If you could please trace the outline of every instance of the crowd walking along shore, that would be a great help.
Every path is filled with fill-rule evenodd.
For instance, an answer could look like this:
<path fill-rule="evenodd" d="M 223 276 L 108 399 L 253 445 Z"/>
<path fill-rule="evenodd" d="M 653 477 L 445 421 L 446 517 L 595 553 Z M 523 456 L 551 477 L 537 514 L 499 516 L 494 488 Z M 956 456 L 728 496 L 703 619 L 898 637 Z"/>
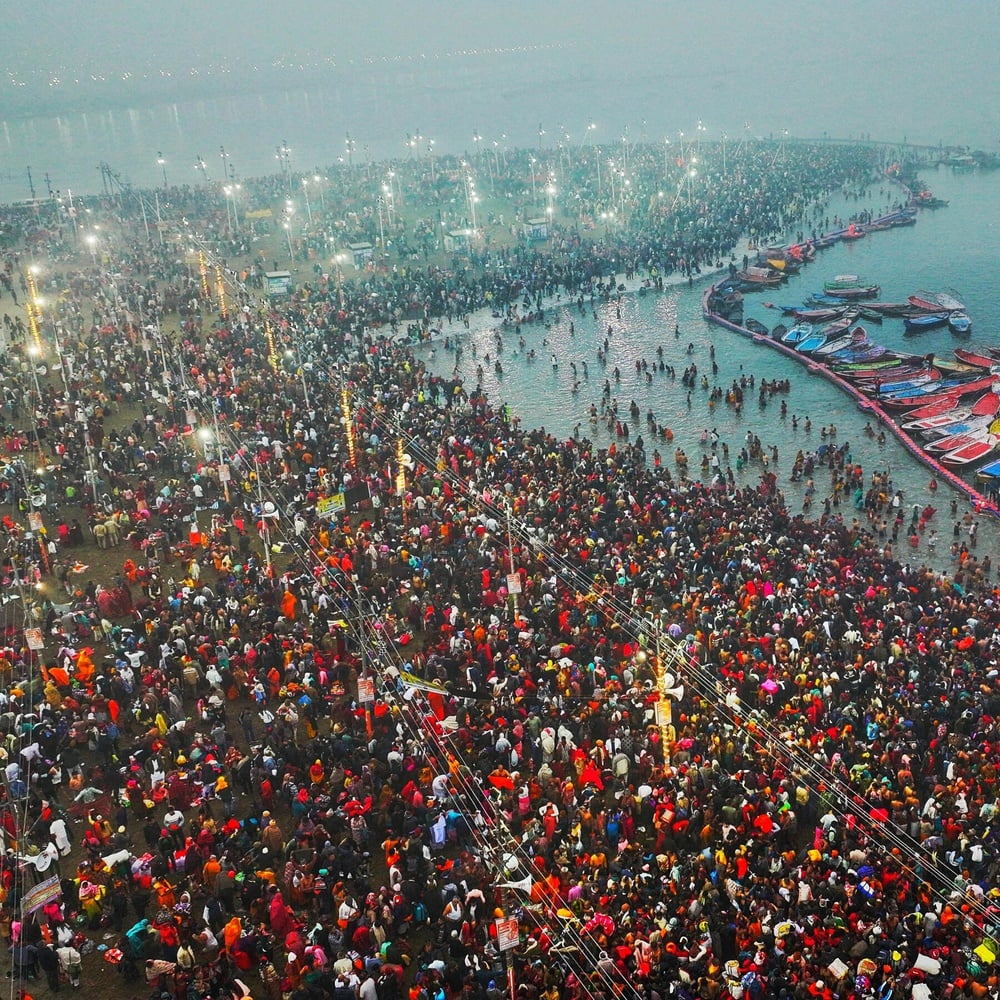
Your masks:
<path fill-rule="evenodd" d="M 589 379 L 587 359 L 547 350 L 546 329 L 556 316 L 569 335 L 628 301 L 750 268 L 757 249 L 806 245 L 852 220 L 827 219 L 833 195 L 892 212 L 899 196 L 873 147 L 747 143 L 739 153 L 702 144 L 675 165 L 637 143 L 612 202 L 587 147 L 566 153 L 558 210 L 536 218 L 532 154 L 511 150 L 490 175 L 493 198 L 467 220 L 452 198 L 469 186 L 460 160 L 392 166 L 395 203 L 363 208 L 373 166 L 327 176 L 305 232 L 250 233 L 247 221 L 269 224 L 296 178 L 247 180 L 239 204 L 207 185 L 148 193 L 125 188 L 91 200 L 4 208 L 4 315 L 3 646 L 2 919 L 13 989 L 32 995 L 72 987 L 165 997 L 372 1000 L 607 1000 L 611 998 L 982 998 L 997 991 L 1000 592 L 977 509 L 942 489 L 940 510 L 909 506 L 888 471 L 865 472 L 836 432 L 836 414 L 815 414 L 820 446 L 796 457 L 788 481 L 817 507 L 791 511 L 774 445 L 749 432 L 734 448 L 706 425 L 701 466 L 670 446 L 671 406 L 741 407 L 755 395 L 782 408 L 774 434 L 812 433 L 812 421 L 783 409 L 790 382 L 768 370 L 728 374 L 724 340 L 678 375 L 662 356 L 636 360 L 635 379 L 675 387 L 657 414 L 621 406 L 614 323 L 592 359 L 605 387 L 590 428 L 611 427 L 610 444 L 528 426 L 487 388 L 511 358 Z M 954 555 L 948 574 L 933 569 L 937 545 Z M 679 323 L 663 339 L 684 351 Z"/>

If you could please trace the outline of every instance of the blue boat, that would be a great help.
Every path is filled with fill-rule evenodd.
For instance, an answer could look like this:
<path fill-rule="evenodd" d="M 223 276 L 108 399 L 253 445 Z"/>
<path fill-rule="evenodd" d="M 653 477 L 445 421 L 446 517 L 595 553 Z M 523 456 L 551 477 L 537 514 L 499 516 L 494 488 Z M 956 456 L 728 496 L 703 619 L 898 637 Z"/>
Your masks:
<path fill-rule="evenodd" d="M 977 479 L 993 479 L 1000 478 L 1000 458 L 984 466 L 976 473 Z"/>
<path fill-rule="evenodd" d="M 947 322 L 952 333 L 958 335 L 966 335 L 970 333 L 972 328 L 972 323 L 971 319 L 966 312 L 959 310 L 949 314 Z"/>
<path fill-rule="evenodd" d="M 904 318 L 904 326 L 907 332 L 921 332 L 943 326 L 948 324 L 949 318 L 949 313 L 930 313 L 921 315 Z"/>
<path fill-rule="evenodd" d="M 796 346 L 813 334 L 815 327 L 809 323 L 798 323 L 789 329 L 781 339 L 781 342 L 790 346 Z"/>
<path fill-rule="evenodd" d="M 822 332 L 814 333 L 796 345 L 796 349 L 802 353 L 809 354 L 821 347 L 827 341 L 827 333 Z"/>

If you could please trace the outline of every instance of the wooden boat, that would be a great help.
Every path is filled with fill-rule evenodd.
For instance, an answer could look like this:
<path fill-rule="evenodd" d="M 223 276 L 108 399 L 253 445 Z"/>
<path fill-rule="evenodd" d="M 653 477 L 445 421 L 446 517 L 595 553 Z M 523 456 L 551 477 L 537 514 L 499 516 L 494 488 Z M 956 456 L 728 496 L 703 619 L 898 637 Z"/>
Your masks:
<path fill-rule="evenodd" d="M 843 317 L 847 310 L 847 307 L 832 308 L 805 309 L 801 308 L 794 311 L 793 316 L 797 321 L 816 322 L 822 322 L 834 320 Z"/>
<path fill-rule="evenodd" d="M 838 337 L 829 340 L 813 353 L 818 357 L 824 357 L 852 347 L 859 347 L 868 346 L 872 343 L 866 330 L 859 326 Z"/>
<path fill-rule="evenodd" d="M 764 324 L 753 318 L 749 318 L 744 321 L 743 327 L 752 333 L 763 336 L 769 336 L 770 332 L 768 328 Z"/>
<path fill-rule="evenodd" d="M 867 234 L 864 228 L 852 222 L 841 234 L 841 239 L 849 241 L 858 240 L 864 238 Z"/>
<path fill-rule="evenodd" d="M 836 276 L 832 279 L 824 282 L 824 289 L 828 292 L 831 290 L 838 290 L 854 288 L 858 287 L 866 283 L 856 274 L 841 274 Z"/>
<path fill-rule="evenodd" d="M 934 441 L 929 441 L 924 444 L 924 451 L 931 455 L 946 455 L 957 448 L 963 448 L 968 444 L 983 440 L 990 432 L 990 428 L 997 426 L 997 422 L 990 418 L 986 417 L 976 422 L 970 421 L 965 429 L 940 437 Z"/>
<path fill-rule="evenodd" d="M 995 451 L 1000 440 L 1000 436 L 992 434 L 986 438 L 968 444 L 945 455 L 940 458 L 942 464 L 952 467 L 960 468 L 982 460 L 990 455 Z"/>
<path fill-rule="evenodd" d="M 906 429 L 926 431 L 933 431 L 939 434 L 958 433 L 956 424 L 984 418 L 991 421 L 1000 410 L 1000 394 L 991 389 L 976 400 L 971 406 L 959 408 L 957 397 L 949 401 L 949 409 L 941 409 L 945 404 L 938 404 L 937 412 L 929 414 L 913 411 L 908 415 L 910 419 L 902 425 Z M 954 426 L 956 430 L 949 430 Z"/>
<path fill-rule="evenodd" d="M 987 354 L 983 354 L 976 351 L 963 348 L 956 348 L 953 352 L 956 358 L 967 364 L 986 369 L 991 369 L 998 364 L 997 358 Z"/>
<path fill-rule="evenodd" d="M 891 367 L 900 367 L 912 369 L 921 367 L 927 362 L 922 356 L 909 354 L 901 354 L 894 352 L 887 352 L 886 356 L 879 361 L 871 364 L 859 363 L 838 363 L 833 366 L 835 371 L 849 374 L 868 368 L 875 370 Z"/>
<path fill-rule="evenodd" d="M 940 313 L 927 313 L 922 315 L 910 317 L 904 319 L 904 326 L 906 331 L 911 333 L 922 332 L 942 326 L 947 325 L 949 317 L 947 313 L 938 312 Z"/>
<path fill-rule="evenodd" d="M 869 309 L 865 306 L 860 306 L 857 311 L 859 318 L 865 319 L 867 321 L 882 325 L 884 318 L 883 314 Z"/>
<path fill-rule="evenodd" d="M 834 298 L 856 300 L 877 297 L 881 290 L 880 286 L 876 285 L 869 285 L 848 289 L 831 290 L 826 293 Z"/>
<path fill-rule="evenodd" d="M 934 297 L 934 293 L 919 292 L 908 297 L 908 303 L 912 306 L 925 312 L 934 313 L 942 311 L 942 307 Z"/>
<path fill-rule="evenodd" d="M 737 276 L 745 285 L 753 287 L 776 287 L 784 280 L 783 276 L 769 268 L 749 266 L 745 269 L 737 272 Z"/>
<path fill-rule="evenodd" d="M 889 352 L 885 345 L 871 344 L 859 348 L 855 347 L 848 348 L 828 357 L 828 363 L 845 362 L 873 362 Z"/>
<path fill-rule="evenodd" d="M 874 384 L 876 379 L 895 380 L 907 378 L 922 370 L 922 364 L 902 364 L 885 367 L 873 367 L 879 363 L 875 362 L 858 369 L 850 371 L 838 371 L 835 367 L 834 371 L 842 377 L 856 384 L 867 382 Z"/>
<path fill-rule="evenodd" d="M 828 335 L 822 331 L 817 331 L 796 345 L 796 349 L 800 352 L 806 354 L 810 354 L 825 343 Z"/>
<path fill-rule="evenodd" d="M 884 316 L 895 317 L 902 316 L 912 307 L 912 303 L 872 302 L 865 302 L 864 309 L 871 312 L 878 313 Z"/>
<path fill-rule="evenodd" d="M 810 323 L 804 322 L 800 322 L 789 329 L 781 339 L 782 343 L 791 346 L 795 346 L 813 334 L 815 330 L 814 326 Z"/>
<path fill-rule="evenodd" d="M 984 466 L 976 472 L 976 478 L 979 480 L 991 480 L 1000 477 L 1000 459 L 999 459 Z"/>
<path fill-rule="evenodd" d="M 890 399 L 896 396 L 908 396 L 915 390 L 931 383 L 942 381 L 941 372 L 936 368 L 923 371 L 908 378 L 891 381 L 880 378 L 858 382 L 858 388 L 864 392 L 876 395 L 881 399 Z"/>
<path fill-rule="evenodd" d="M 959 397 L 949 397 L 938 402 L 919 407 L 910 411 L 907 415 L 910 420 L 915 423 L 921 420 L 943 417 L 947 420 L 954 419 L 954 415 L 959 408 Z M 903 428 L 908 428 L 911 424 L 903 424 Z"/>
<path fill-rule="evenodd" d="M 915 391 L 911 396 L 902 396 L 881 400 L 882 405 L 892 409 L 911 409 L 928 405 L 946 399 L 952 398 L 959 399 L 964 396 L 982 392 L 990 388 L 994 381 L 993 375 L 982 379 L 962 382 L 954 386 L 946 382 L 928 383 L 926 392 Z"/>
<path fill-rule="evenodd" d="M 950 292 L 939 292 L 934 294 L 933 298 L 939 305 L 943 309 L 952 312 L 964 311 L 966 307 L 957 294 Z"/>
<path fill-rule="evenodd" d="M 907 431 L 924 433 L 929 437 L 933 434 L 944 436 L 953 433 L 959 433 L 969 429 L 967 423 L 971 416 L 970 410 L 958 407 L 958 400 L 953 398 L 950 402 L 955 408 L 933 415 L 908 420 L 900 425 Z M 911 411 L 907 416 L 912 418 L 917 411 Z"/>
<path fill-rule="evenodd" d="M 971 319 L 965 311 L 961 310 L 957 310 L 950 313 L 947 321 L 949 328 L 953 334 L 963 336 L 971 333 L 972 323 Z"/>

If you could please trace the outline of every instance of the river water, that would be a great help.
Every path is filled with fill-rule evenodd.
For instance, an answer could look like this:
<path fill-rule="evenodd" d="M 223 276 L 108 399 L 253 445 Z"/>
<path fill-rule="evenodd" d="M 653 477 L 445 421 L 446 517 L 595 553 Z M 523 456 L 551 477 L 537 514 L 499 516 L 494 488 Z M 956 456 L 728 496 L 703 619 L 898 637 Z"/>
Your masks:
<path fill-rule="evenodd" d="M 569 438 L 576 430 L 604 448 L 617 438 L 600 420 L 594 427 L 587 416 L 592 402 L 599 406 L 605 379 L 610 379 L 623 419 L 634 399 L 641 417 L 630 425 L 631 441 L 641 432 L 649 456 L 657 446 L 672 470 L 674 449 L 685 449 L 693 476 L 700 476 L 700 459 L 709 449 L 701 437 L 714 428 L 729 447 L 732 467 L 749 431 L 778 449 L 778 477 L 793 513 L 803 509 L 803 485 L 788 481 L 795 452 L 814 450 L 822 444 L 821 427 L 836 425 L 838 446 L 849 441 L 851 455 L 867 472 L 888 470 L 907 507 L 933 505 L 941 511 L 934 520 L 941 540 L 933 555 L 922 541 L 918 557 L 947 570 L 953 522 L 948 516 L 951 497 L 957 497 L 959 516 L 971 508 L 968 499 L 944 485 L 932 492 L 929 472 L 890 435 L 884 445 L 863 433 L 868 418 L 835 386 L 779 353 L 705 321 L 700 313 L 705 281 L 690 288 L 678 285 L 660 294 L 626 296 L 619 305 L 608 303 L 582 315 L 569 303 L 549 311 L 549 328 L 523 325 L 524 349 L 513 331 L 503 333 L 502 374 L 496 374 L 494 328 L 488 325 L 468 336 L 458 371 L 473 386 L 481 364 L 484 387 L 493 401 L 509 403 L 525 425 L 542 426 L 558 437 Z M 783 318 L 763 303 L 798 303 L 837 274 L 855 273 L 881 285 L 883 301 L 900 301 L 917 290 L 957 289 L 975 322 L 971 345 L 1000 345 L 1000 305 L 996 299 L 994 264 L 1000 253 L 1000 172 L 957 173 L 942 167 L 921 174 L 937 196 L 951 200 L 948 208 L 922 212 L 916 226 L 872 234 L 862 241 L 837 244 L 779 289 L 746 296 L 744 313 L 771 327 Z M 707 392 L 697 387 L 690 394 L 681 384 L 681 373 L 692 362 L 724 389 L 742 375 L 791 381 L 790 391 L 760 410 L 755 393 L 749 393 L 741 414 L 722 403 L 710 409 Z M 901 320 L 889 320 L 868 329 L 874 340 L 902 350 L 950 356 L 955 346 L 967 346 L 946 329 L 905 337 Z M 872 186 L 868 200 L 857 202 L 834 197 L 830 213 L 885 208 L 899 193 L 888 184 Z M 1000 522 L 986 516 L 980 521 L 979 554 L 1000 552 Z M 678 374 L 675 382 L 657 371 L 650 383 L 634 364 L 644 357 L 652 370 L 659 346 Z M 454 355 L 439 343 L 423 350 L 432 367 L 445 376 L 454 369 Z M 653 438 L 645 425 L 648 410 L 675 435 L 670 445 Z M 751 465 L 736 477 L 744 483 L 759 480 L 761 468 Z M 828 475 L 816 476 L 817 499 L 828 493 Z M 606 367 L 596 358 L 606 336 L 609 344 Z M 720 372 L 711 378 L 711 347 Z M 849 503 L 840 510 L 849 519 L 857 514 Z M 779 416 L 780 399 L 787 401 L 787 417 Z M 614 367 L 621 369 L 621 383 L 614 383 Z M 799 430 L 792 430 L 792 414 L 799 416 Z M 526 360 L 532 348 L 538 358 Z M 576 379 L 569 362 L 577 364 Z"/>

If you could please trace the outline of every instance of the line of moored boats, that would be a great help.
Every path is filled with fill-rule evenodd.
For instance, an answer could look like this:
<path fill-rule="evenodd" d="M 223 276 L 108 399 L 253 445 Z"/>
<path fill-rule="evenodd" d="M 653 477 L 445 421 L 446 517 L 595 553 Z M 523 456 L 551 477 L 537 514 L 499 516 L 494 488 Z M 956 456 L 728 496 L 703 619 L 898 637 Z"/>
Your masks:
<path fill-rule="evenodd" d="M 864 294 L 878 294 L 878 286 L 868 285 L 855 275 L 843 275 L 826 284 L 823 294 L 798 307 L 775 307 L 795 320 L 793 325 L 779 324 L 770 330 L 756 319 L 747 319 L 742 326 L 758 337 L 770 337 L 810 359 L 810 365 L 822 365 L 874 400 L 936 461 L 954 468 L 972 467 L 1000 451 L 1000 348 L 979 350 L 955 348 L 954 359 L 940 359 L 931 354 L 897 352 L 873 341 L 866 327 L 858 322 L 862 317 L 880 323 L 884 317 L 901 317 L 905 321 L 933 314 L 930 309 L 946 310 L 948 316 L 967 312 L 954 292 L 918 293 L 903 303 L 867 302 L 863 313 L 852 293 L 864 288 Z"/>

